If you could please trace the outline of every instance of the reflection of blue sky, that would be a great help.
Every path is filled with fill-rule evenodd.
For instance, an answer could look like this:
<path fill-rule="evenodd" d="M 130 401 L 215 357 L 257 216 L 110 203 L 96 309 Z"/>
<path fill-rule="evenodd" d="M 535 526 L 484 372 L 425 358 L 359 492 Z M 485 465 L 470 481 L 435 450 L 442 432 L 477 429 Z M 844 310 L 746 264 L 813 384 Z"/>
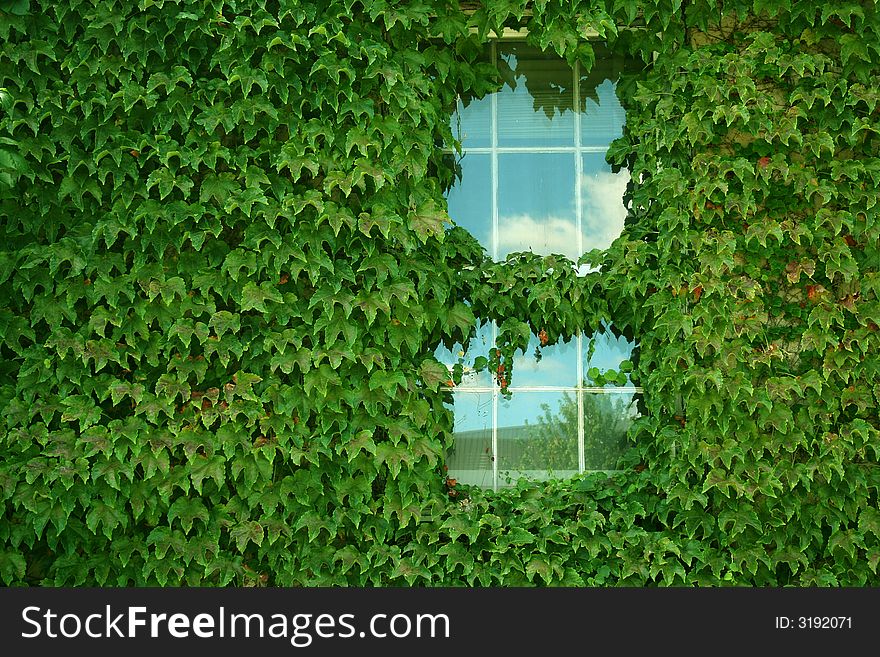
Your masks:
<path fill-rule="evenodd" d="M 604 160 L 604 154 L 591 154 L 584 155 L 584 173 L 581 180 L 582 208 L 582 248 L 578 248 L 578 241 L 574 205 L 574 194 L 566 193 L 574 172 L 570 169 L 539 166 L 545 162 L 535 162 L 541 174 L 534 176 L 535 182 L 531 183 L 523 177 L 515 177 L 508 181 L 502 178 L 499 185 L 499 192 L 510 190 L 510 194 L 499 199 L 502 210 L 499 219 L 499 257 L 504 258 L 509 252 L 530 250 L 541 255 L 560 253 L 574 260 L 587 251 L 594 249 L 606 249 L 621 234 L 627 211 L 622 201 L 629 177 L 625 170 L 614 175 Z M 542 192 L 532 189 L 533 185 L 546 185 Z M 552 157 L 544 154 L 538 156 L 528 155 L 524 157 Z"/>
<path fill-rule="evenodd" d="M 567 342 L 545 347 L 541 350 L 542 357 L 540 361 L 536 360 L 534 353 L 535 349 L 540 343 L 537 336 L 532 336 L 528 348 L 525 353 L 518 353 L 514 358 L 514 369 L 512 387 L 527 386 L 531 387 L 542 386 L 577 386 L 577 343 L 574 339 Z"/>
<path fill-rule="evenodd" d="M 449 214 L 456 224 L 463 227 L 491 252 L 492 218 L 492 193 L 491 162 L 490 155 L 469 153 L 461 159 L 462 177 L 449 191 L 447 196 Z"/>
<path fill-rule="evenodd" d="M 589 340 L 585 338 L 583 354 L 584 358 L 583 370 L 585 374 L 589 368 L 596 367 L 603 373 L 608 370 L 619 370 L 620 363 L 624 360 L 630 360 L 635 344 L 622 336 L 617 337 L 609 331 L 595 334 L 591 337 L 594 345 L 594 352 L 590 357 Z M 632 385 L 628 378 L 628 385 Z"/>
<path fill-rule="evenodd" d="M 453 123 L 454 132 L 461 136 L 466 151 L 461 161 L 462 177 L 448 193 L 449 213 L 456 223 L 470 231 L 493 256 L 499 259 L 514 251 L 530 251 L 543 255 L 559 253 L 575 260 L 588 250 L 607 248 L 621 232 L 626 214 L 622 201 L 629 175 L 626 170 L 613 174 L 603 152 L 574 153 L 574 112 L 555 113 L 551 121 L 542 110 L 534 111 L 534 100 L 525 83 L 524 70 L 533 79 L 533 89 L 554 80 L 564 79 L 570 69 L 565 62 L 524 45 L 507 44 L 500 47 L 499 54 L 517 73 L 515 89 L 507 85 L 496 94 L 497 112 L 498 177 L 497 182 L 498 245 L 493 245 L 492 210 L 492 155 L 467 150 L 492 147 L 492 96 L 471 101 L 466 108 L 461 102 Z M 581 81 L 585 108 L 580 120 L 581 146 L 604 147 L 621 134 L 625 113 L 616 96 L 614 83 L 607 80 L 591 91 Z M 571 153 L 504 153 L 504 146 L 531 147 L 572 146 Z M 582 175 L 579 183 L 581 199 L 576 199 L 575 157 L 581 157 Z M 577 200 L 582 208 L 580 233 L 577 226 Z M 558 87 L 554 87 L 550 94 L 557 96 Z"/>
<path fill-rule="evenodd" d="M 473 100 L 466 107 L 459 100 L 457 111 L 454 115 L 452 121 L 453 134 L 462 144 L 463 148 L 481 148 L 491 146 L 491 98 L 487 96 L 483 99 Z"/>
<path fill-rule="evenodd" d="M 509 252 L 530 250 L 540 254 L 559 253 L 577 258 L 577 244 L 575 190 L 575 163 L 573 153 L 503 153 L 498 156 L 499 179 L 498 186 L 499 238 L 499 257 L 504 258 Z"/>
<path fill-rule="evenodd" d="M 582 249 L 578 248 L 575 199 L 575 171 L 572 153 L 503 153 L 498 156 L 499 166 L 499 237 L 498 256 L 502 259 L 512 252 L 529 250 L 542 255 L 561 253 L 575 261 L 584 252 L 597 248 L 605 249 L 621 234 L 627 211 L 622 200 L 629 178 L 627 170 L 613 174 L 602 153 L 583 153 L 583 174 L 581 178 L 582 222 Z M 463 177 L 448 192 L 449 213 L 456 223 L 470 231 L 492 254 L 492 189 L 490 154 L 469 153 L 462 160 Z"/>
<path fill-rule="evenodd" d="M 455 344 L 452 352 L 441 344 L 435 352 L 435 358 L 442 363 L 449 365 L 461 363 L 465 369 L 459 388 L 476 387 L 487 387 L 492 385 L 492 379 L 487 369 L 477 374 L 465 366 L 472 365 L 476 356 L 487 356 L 493 344 L 491 324 L 484 324 L 476 333 L 475 337 L 471 340 L 469 348 L 466 353 L 460 344 Z"/>

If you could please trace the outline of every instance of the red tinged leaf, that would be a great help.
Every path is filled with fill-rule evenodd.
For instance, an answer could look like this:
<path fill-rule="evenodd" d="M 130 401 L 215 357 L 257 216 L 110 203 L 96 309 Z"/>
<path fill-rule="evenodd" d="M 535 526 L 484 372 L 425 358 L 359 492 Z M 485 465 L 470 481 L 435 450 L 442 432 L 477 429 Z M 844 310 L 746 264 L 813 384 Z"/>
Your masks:
<path fill-rule="evenodd" d="M 808 300 L 815 302 L 826 290 L 823 285 L 812 284 L 806 286 Z"/>
<path fill-rule="evenodd" d="M 765 156 L 758 159 L 758 165 L 761 169 L 765 168 L 769 165 L 771 160 L 770 157 Z"/>
<path fill-rule="evenodd" d="M 130 149 L 130 154 L 132 157 L 139 158 L 140 153 L 139 152 L 139 151 L 132 149 L 131 151 Z"/>
<path fill-rule="evenodd" d="M 279 279 L 278 284 L 281 285 L 288 283 L 289 279 L 288 273 L 287 275 L 286 273 L 281 275 Z"/>
<path fill-rule="evenodd" d="M 538 336 L 542 347 L 547 345 L 549 339 L 548 336 L 547 332 L 542 328 L 539 333 Z"/>
<path fill-rule="evenodd" d="M 853 312 L 855 311 L 855 303 L 860 297 L 860 293 L 846 295 L 846 296 L 839 300 L 839 304 L 843 306 L 849 310 Z"/>
<path fill-rule="evenodd" d="M 702 295 L 703 291 L 703 290 L 702 286 L 697 285 L 694 289 L 693 287 L 692 293 L 694 298 L 694 301 L 699 301 Z"/>

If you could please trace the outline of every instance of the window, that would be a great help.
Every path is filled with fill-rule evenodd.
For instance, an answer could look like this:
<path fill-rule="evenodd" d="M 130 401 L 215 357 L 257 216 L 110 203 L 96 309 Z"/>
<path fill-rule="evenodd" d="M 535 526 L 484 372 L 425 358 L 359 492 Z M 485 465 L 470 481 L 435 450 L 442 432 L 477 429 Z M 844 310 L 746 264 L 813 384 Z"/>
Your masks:
<path fill-rule="evenodd" d="M 615 85 L 625 63 L 597 48 L 597 62 L 588 75 L 561 59 L 520 42 L 493 42 L 490 55 L 505 77 L 503 90 L 460 106 L 453 119 L 453 131 L 462 144 L 460 177 L 447 194 L 450 217 L 471 232 L 497 261 L 516 251 L 563 254 L 576 261 L 587 250 L 608 247 L 621 232 L 626 211 L 622 199 L 629 178 L 626 171 L 614 174 L 604 158 L 610 142 L 621 135 L 625 113 L 616 96 Z M 626 430 L 636 415 L 637 388 L 628 375 L 633 344 L 608 331 L 537 350 L 539 339 L 534 335 L 528 350 L 514 361 L 513 398 L 506 400 L 488 372 L 468 373 L 453 392 L 455 445 L 447 456 L 448 475 L 463 483 L 497 488 L 514 484 L 521 476 L 536 479 L 568 476 L 585 471 L 612 469 L 626 445 Z M 440 347 L 436 357 L 450 366 L 471 363 L 476 355 L 486 354 L 496 341 L 496 326 L 489 324 L 482 326 L 468 353 Z M 611 373 L 610 384 L 595 375 Z"/>

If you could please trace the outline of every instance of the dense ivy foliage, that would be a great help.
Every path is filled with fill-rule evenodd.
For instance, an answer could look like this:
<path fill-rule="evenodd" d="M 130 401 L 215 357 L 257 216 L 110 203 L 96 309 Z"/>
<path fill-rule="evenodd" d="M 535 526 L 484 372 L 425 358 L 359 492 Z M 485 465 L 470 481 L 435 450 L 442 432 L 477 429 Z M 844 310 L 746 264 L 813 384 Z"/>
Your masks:
<path fill-rule="evenodd" d="M 487 0 L 466 13 L 454 0 L 139 0 L 0 1 L 0 491 L 0 581 L 18 585 L 413 585 L 626 584 L 879 585 L 880 228 L 876 190 L 880 181 L 880 20 L 875 2 L 616 0 Z M 625 232 L 608 251 L 585 254 L 602 272 L 578 277 L 565 258 L 522 255 L 494 264 L 470 235 L 449 223 L 442 194 L 454 175 L 443 150 L 457 96 L 482 96 L 497 87 L 497 73 L 479 60 L 480 44 L 505 27 L 525 26 L 532 43 L 590 67 L 589 31 L 644 64 L 621 88 L 628 124 L 608 158 L 633 172 Z M 643 414 L 630 431 L 633 445 L 615 476 L 593 474 L 494 493 L 448 487 L 442 466 L 452 427 L 446 369 L 431 356 L 438 344 L 465 340 L 479 321 L 500 322 L 499 343 L 477 365 L 496 368 L 541 329 L 551 342 L 613 323 L 639 342 L 636 372 L 645 388 Z"/>

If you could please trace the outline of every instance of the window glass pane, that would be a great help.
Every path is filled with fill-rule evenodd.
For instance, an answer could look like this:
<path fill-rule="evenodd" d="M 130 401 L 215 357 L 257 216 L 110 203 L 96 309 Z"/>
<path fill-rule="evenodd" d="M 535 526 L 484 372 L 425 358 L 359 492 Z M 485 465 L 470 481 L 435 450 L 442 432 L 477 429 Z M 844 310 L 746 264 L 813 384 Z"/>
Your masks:
<path fill-rule="evenodd" d="M 618 99 L 615 92 L 615 86 L 610 80 L 606 80 L 593 89 L 585 89 L 582 85 L 582 91 L 592 92 L 587 94 L 584 99 L 584 106 L 581 118 L 581 145 L 586 146 L 607 146 L 612 141 L 622 136 L 625 117 L 625 112 Z"/>
<path fill-rule="evenodd" d="M 615 468 L 620 457 L 630 446 L 626 436 L 627 431 L 637 415 L 636 392 L 588 393 L 584 393 L 584 426 L 585 470 L 609 470 Z"/>
<path fill-rule="evenodd" d="M 536 355 L 536 351 L 540 344 L 539 338 L 533 335 L 526 353 L 515 355 L 512 389 L 525 386 L 533 387 L 540 386 L 577 386 L 577 339 L 572 339 L 567 342 L 541 348 Z"/>
<path fill-rule="evenodd" d="M 624 169 L 617 173 L 612 173 L 610 165 L 606 163 L 604 153 L 583 153 L 583 172 L 581 180 L 583 252 L 595 249 L 607 249 L 622 232 L 627 210 L 623 203 L 623 197 L 630 177 L 628 171 Z"/>
<path fill-rule="evenodd" d="M 457 110 L 452 119 L 452 133 L 462 144 L 462 148 L 483 148 L 491 146 L 491 99 L 487 96 L 485 99 L 471 100 L 466 106 L 462 101 L 458 102 Z"/>
<path fill-rule="evenodd" d="M 498 184 L 499 240 L 498 258 L 502 259 L 512 252 L 529 250 L 542 255 L 557 253 L 575 259 L 580 256 L 575 203 L 575 155 L 568 153 L 503 153 L 498 156 L 499 179 Z"/>
<path fill-rule="evenodd" d="M 536 479 L 570 476 L 578 472 L 578 442 L 577 401 L 575 392 L 516 392 L 509 401 L 499 397 L 498 424 L 498 450 L 499 486 L 514 485 L 521 476 Z"/>
<path fill-rule="evenodd" d="M 466 153 L 461 160 L 462 178 L 454 184 L 447 194 L 449 215 L 456 223 L 470 232 L 492 255 L 492 183 L 491 156 L 487 154 Z"/>
<path fill-rule="evenodd" d="M 492 393 L 476 393 L 456 392 L 454 396 L 454 413 L 453 444 L 447 453 L 448 476 L 464 484 L 492 487 L 493 483 L 492 424 L 493 409 Z"/>
<path fill-rule="evenodd" d="M 581 146 L 606 146 L 613 140 L 622 136 L 625 119 L 625 112 L 618 99 L 615 91 L 616 83 L 622 73 L 633 68 L 634 64 L 629 65 L 624 58 L 610 55 L 606 47 L 599 44 L 593 44 L 596 60 L 589 72 L 581 70 L 579 91 L 581 119 Z"/>
<path fill-rule="evenodd" d="M 620 366 L 623 361 L 631 359 L 635 344 L 622 336 L 615 336 L 609 329 L 602 333 L 597 333 L 584 340 L 583 371 L 586 377 L 591 368 L 596 368 L 603 374 L 610 370 L 620 372 Z M 625 381 L 618 381 L 607 385 L 614 386 L 633 386 L 629 373 L 625 373 Z M 587 378 L 584 385 L 593 386 L 596 384 Z"/>
<path fill-rule="evenodd" d="M 461 363 L 463 367 L 463 376 L 458 388 L 492 387 L 492 378 L 487 368 L 480 372 L 475 372 L 469 367 L 477 356 L 486 356 L 492 344 L 492 336 L 491 325 L 487 323 L 482 326 L 471 340 L 468 352 L 464 351 L 461 344 L 455 344 L 451 351 L 441 344 L 435 352 L 435 357 L 442 363 L 447 364 L 450 368 L 457 363 Z"/>
<path fill-rule="evenodd" d="M 506 84 L 497 94 L 498 130 L 498 145 L 502 147 L 509 146 L 574 146 L 573 79 L 572 69 L 553 52 L 547 53 L 522 43 L 507 43 L 498 46 L 498 65 Z"/>

